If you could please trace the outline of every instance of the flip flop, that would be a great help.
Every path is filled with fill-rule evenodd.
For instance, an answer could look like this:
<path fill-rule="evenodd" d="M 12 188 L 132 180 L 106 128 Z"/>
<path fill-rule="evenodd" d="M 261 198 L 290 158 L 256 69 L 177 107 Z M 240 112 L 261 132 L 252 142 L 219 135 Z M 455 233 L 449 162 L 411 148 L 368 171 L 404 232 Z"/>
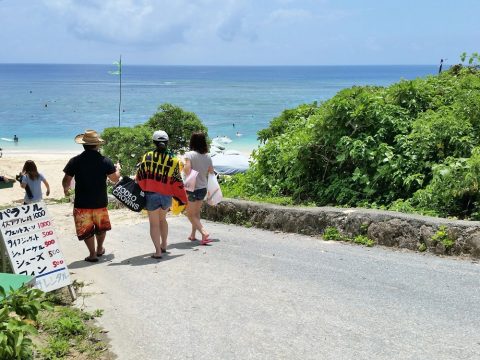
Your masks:
<path fill-rule="evenodd" d="M 196 241 L 199 240 L 194 237 L 192 238 L 190 235 L 187 239 L 191 241 Z"/>
<path fill-rule="evenodd" d="M 168 252 L 166 248 L 161 248 L 161 253 L 168 253 Z"/>
<path fill-rule="evenodd" d="M 99 261 L 99 259 L 98 258 L 94 258 L 86 257 L 84 260 L 88 262 L 95 263 Z"/>
<path fill-rule="evenodd" d="M 100 257 L 104 255 L 105 253 L 105 248 L 104 248 L 102 253 L 98 253 L 96 254 L 98 258 L 99 257 Z"/>
<path fill-rule="evenodd" d="M 200 243 L 202 245 L 206 245 L 212 242 L 213 242 L 213 240 L 209 238 L 204 238 L 206 239 L 202 239 Z"/>
<path fill-rule="evenodd" d="M 152 256 L 151 254 L 151 258 L 156 259 L 162 259 L 162 256 L 157 256 L 153 254 Z"/>

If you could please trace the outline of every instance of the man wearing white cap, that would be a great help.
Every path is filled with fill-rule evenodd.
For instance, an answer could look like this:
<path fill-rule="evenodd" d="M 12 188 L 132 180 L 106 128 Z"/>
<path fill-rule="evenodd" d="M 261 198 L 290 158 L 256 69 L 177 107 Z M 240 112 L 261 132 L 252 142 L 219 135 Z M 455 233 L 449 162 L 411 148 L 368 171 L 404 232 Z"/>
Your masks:
<path fill-rule="evenodd" d="M 100 146 L 106 142 L 93 130 L 86 130 L 84 134 L 80 134 L 75 137 L 75 142 L 83 145 L 84 150 L 81 154 L 71 158 L 63 170 L 65 174 L 62 183 L 65 195 L 68 195 L 71 185 L 72 179 L 75 178 L 74 218 L 77 236 L 80 241 L 84 241 L 89 251 L 89 256 L 84 259 L 88 262 L 98 262 L 98 257 L 104 255 L 105 251 L 103 245 L 107 231 L 111 229 L 107 208 L 108 203 L 106 178 L 115 183 L 120 179 L 120 166 L 115 167 L 112 161 L 99 153 Z"/>

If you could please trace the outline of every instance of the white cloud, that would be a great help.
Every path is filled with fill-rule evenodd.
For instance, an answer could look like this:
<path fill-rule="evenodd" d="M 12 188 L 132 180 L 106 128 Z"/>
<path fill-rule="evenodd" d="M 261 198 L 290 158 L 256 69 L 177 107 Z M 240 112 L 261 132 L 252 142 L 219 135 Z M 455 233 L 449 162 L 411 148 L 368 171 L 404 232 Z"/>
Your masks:
<path fill-rule="evenodd" d="M 313 15 L 308 11 L 303 9 L 277 9 L 270 14 L 267 20 L 267 23 L 275 23 L 279 22 L 286 23 L 292 23 L 300 21 L 307 19 L 312 18 Z"/>
<path fill-rule="evenodd" d="M 57 12 L 66 21 L 69 31 L 78 37 L 83 39 L 98 40 L 110 43 L 148 45 L 153 43 L 166 45 L 184 42 L 190 37 L 195 37 L 198 33 L 202 33 L 206 36 L 220 35 L 227 40 L 242 33 L 241 13 L 244 5 L 252 0 L 169 0 L 43 0 L 47 6 Z"/>

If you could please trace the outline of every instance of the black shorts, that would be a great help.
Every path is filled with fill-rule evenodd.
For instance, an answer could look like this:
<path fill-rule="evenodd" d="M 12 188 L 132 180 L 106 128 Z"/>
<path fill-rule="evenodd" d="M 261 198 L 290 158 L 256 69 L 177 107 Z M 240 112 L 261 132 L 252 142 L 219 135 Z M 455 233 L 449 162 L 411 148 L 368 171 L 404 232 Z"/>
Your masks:
<path fill-rule="evenodd" d="M 188 191 L 187 190 L 188 201 L 191 202 L 197 201 L 201 201 L 205 199 L 207 193 L 207 189 L 205 188 L 201 188 L 203 189 L 198 189 L 192 192 Z"/>

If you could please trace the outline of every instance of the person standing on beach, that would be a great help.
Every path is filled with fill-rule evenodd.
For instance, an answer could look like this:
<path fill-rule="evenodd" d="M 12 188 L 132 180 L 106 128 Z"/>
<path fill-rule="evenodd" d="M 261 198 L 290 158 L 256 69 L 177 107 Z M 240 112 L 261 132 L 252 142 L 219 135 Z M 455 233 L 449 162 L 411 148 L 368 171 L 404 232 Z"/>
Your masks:
<path fill-rule="evenodd" d="M 99 153 L 100 146 L 106 142 L 93 130 L 86 130 L 84 134 L 80 134 L 75 137 L 75 142 L 84 146 L 84 152 L 70 159 L 63 171 L 65 173 L 62 183 L 65 195 L 68 196 L 73 178 L 75 178 L 75 195 L 73 215 L 78 239 L 85 242 L 90 255 L 84 259 L 88 262 L 98 262 L 98 257 L 105 254 L 104 242 L 106 235 L 106 231 L 111 230 L 111 226 L 107 208 L 108 203 L 106 178 L 115 183 L 120 179 L 120 165 L 115 166 L 111 160 Z"/>
<path fill-rule="evenodd" d="M 212 160 L 208 153 L 208 147 L 205 134 L 201 132 L 196 132 L 192 134 L 190 141 L 190 151 L 185 154 L 185 163 L 183 171 L 187 177 L 193 169 L 198 172 L 195 183 L 194 191 L 187 191 L 188 199 L 188 204 L 186 210 L 188 219 L 191 223 L 191 235 L 187 238 L 191 241 L 197 240 L 195 236 L 198 229 L 202 236 L 201 245 L 205 245 L 211 242 L 209 234 L 200 222 L 200 216 L 202 205 L 207 193 L 208 174 L 214 172 Z"/>
<path fill-rule="evenodd" d="M 162 130 L 154 131 L 152 138 L 155 150 L 147 152 L 143 157 L 136 174 L 136 180 L 141 189 L 145 192 L 146 198 L 146 209 L 148 213 L 150 228 L 150 236 L 155 248 L 155 252 L 151 257 L 155 259 L 162 259 L 162 253 L 166 253 L 168 232 L 168 224 L 166 218 L 167 213 L 172 205 L 172 197 L 175 197 L 179 202 L 182 205 L 187 203 L 187 197 L 182 179 L 180 175 L 179 160 L 171 153 L 167 149 L 169 138 L 168 134 Z"/>
<path fill-rule="evenodd" d="M 24 199 L 24 204 L 29 204 L 41 201 L 43 197 L 42 194 L 41 185 L 42 181 L 47 190 L 46 192 L 46 196 L 49 196 L 50 192 L 50 187 L 48 182 L 42 174 L 38 172 L 35 162 L 31 160 L 27 160 L 24 165 L 21 175 L 20 182 L 20 186 L 26 190 L 26 193 Z"/>

